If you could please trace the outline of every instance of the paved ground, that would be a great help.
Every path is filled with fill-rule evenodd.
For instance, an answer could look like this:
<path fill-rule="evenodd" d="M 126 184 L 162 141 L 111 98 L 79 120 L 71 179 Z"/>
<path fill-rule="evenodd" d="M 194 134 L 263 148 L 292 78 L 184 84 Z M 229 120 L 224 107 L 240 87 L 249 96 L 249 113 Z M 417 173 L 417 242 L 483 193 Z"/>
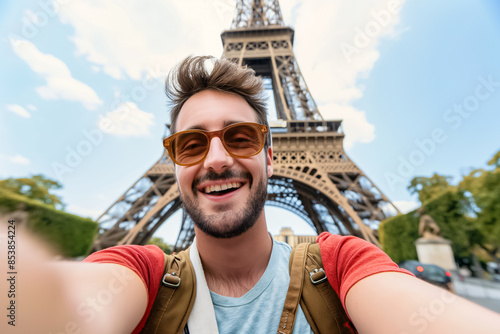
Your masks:
<path fill-rule="evenodd" d="M 500 300 L 490 299 L 486 298 L 472 297 L 464 297 L 467 299 L 484 307 L 491 310 L 496 311 L 494 312 L 500 313 Z"/>
<path fill-rule="evenodd" d="M 454 288 L 456 293 L 461 296 L 484 307 L 500 313 L 500 282 L 496 282 L 475 278 L 466 278 L 462 280 L 458 279 L 458 277 L 453 277 Z"/>

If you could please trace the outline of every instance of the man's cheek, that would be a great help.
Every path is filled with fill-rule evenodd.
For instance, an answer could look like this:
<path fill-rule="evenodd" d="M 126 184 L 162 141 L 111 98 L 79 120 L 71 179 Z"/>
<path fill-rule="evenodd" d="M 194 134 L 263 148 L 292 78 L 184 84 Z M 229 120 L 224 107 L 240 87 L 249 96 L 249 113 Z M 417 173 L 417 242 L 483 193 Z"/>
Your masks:
<path fill-rule="evenodd" d="M 194 178 L 190 176 L 190 173 L 186 173 L 189 171 L 184 170 L 184 168 L 176 166 L 175 174 L 176 176 L 176 180 L 177 186 L 182 200 L 183 195 L 187 195 L 189 191 L 193 192 L 195 195 L 198 191 L 194 188 L 193 182 Z"/>

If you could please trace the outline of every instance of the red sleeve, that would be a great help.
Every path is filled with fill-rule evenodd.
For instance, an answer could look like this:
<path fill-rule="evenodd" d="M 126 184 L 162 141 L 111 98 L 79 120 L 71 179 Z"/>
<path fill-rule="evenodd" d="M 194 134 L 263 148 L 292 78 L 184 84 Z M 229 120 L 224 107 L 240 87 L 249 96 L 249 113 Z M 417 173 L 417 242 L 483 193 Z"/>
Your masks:
<path fill-rule="evenodd" d="M 376 246 L 358 237 L 334 235 L 327 232 L 324 232 L 318 236 L 317 241 L 320 245 L 321 255 L 325 271 L 331 285 L 338 295 L 345 309 L 345 298 L 350 288 L 362 279 L 375 274 L 383 272 L 397 272 L 414 275 L 405 269 L 400 269 L 397 264 L 392 261 L 389 256 Z"/>
<path fill-rule="evenodd" d="M 124 266 L 135 272 L 143 281 L 146 287 L 148 295 L 148 302 L 146 312 L 137 326 L 134 330 L 133 334 L 138 333 L 144 327 L 146 320 L 149 315 L 157 293 L 164 268 L 164 258 L 163 251 L 158 247 L 154 245 L 141 246 L 135 245 L 126 245 L 111 247 L 94 253 L 88 256 L 83 262 L 106 263 L 111 263 Z"/>

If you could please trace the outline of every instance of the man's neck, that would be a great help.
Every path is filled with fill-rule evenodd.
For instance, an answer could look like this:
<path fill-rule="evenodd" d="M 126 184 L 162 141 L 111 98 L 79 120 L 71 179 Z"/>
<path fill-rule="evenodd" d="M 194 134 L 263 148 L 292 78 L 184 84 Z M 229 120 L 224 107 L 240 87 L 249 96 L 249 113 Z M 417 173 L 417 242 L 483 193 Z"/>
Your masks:
<path fill-rule="evenodd" d="M 267 267 L 271 255 L 273 242 L 267 230 L 265 219 L 260 219 L 253 227 L 240 236 L 228 239 L 219 239 L 206 235 L 195 227 L 197 246 L 203 265 L 205 275 L 209 289 L 214 292 L 221 295 L 233 297 L 240 297 L 250 290 L 258 281 L 262 276 Z"/>

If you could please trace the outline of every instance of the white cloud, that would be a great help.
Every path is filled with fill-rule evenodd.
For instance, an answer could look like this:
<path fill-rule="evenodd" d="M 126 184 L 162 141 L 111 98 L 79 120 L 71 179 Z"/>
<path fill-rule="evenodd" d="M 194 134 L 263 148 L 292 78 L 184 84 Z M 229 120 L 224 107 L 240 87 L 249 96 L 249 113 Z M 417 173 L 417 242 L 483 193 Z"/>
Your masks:
<path fill-rule="evenodd" d="M 229 28 L 234 14 L 235 0 L 208 1 L 204 0 L 176 1 L 129 1 L 118 4 L 112 0 L 73 1 L 61 7 L 60 20 L 73 26 L 75 33 L 73 39 L 78 53 L 113 78 L 130 78 L 138 80 L 154 68 L 153 76 L 163 76 L 175 64 L 189 54 L 207 54 L 218 55 L 222 53 L 220 33 Z M 363 112 L 352 107 L 353 102 L 363 96 L 363 89 L 358 80 L 367 77 L 380 55 L 378 48 L 381 38 L 396 38 L 402 30 L 395 29 L 400 20 L 399 11 L 389 11 L 389 3 L 398 3 L 402 6 L 405 0 L 318 0 L 314 1 L 290 0 L 280 2 L 286 24 L 292 24 L 295 29 L 295 40 L 294 49 L 302 72 L 321 113 L 327 118 L 345 118 L 346 140 L 348 145 L 371 142 L 375 137 L 375 129 Z M 343 45 L 351 45 L 352 55 L 341 49 Z"/>
<path fill-rule="evenodd" d="M 321 106 L 321 113 L 325 119 L 341 119 L 342 123 L 343 131 L 345 135 L 344 142 L 344 146 L 347 150 L 352 147 L 354 143 L 358 142 L 365 143 L 371 142 L 375 137 L 375 127 L 367 121 L 365 112 L 356 109 L 350 105 L 329 103 Z"/>
<path fill-rule="evenodd" d="M 33 71 L 45 77 L 47 85 L 35 89 L 41 97 L 45 99 L 60 99 L 80 102 L 88 109 L 93 110 L 103 103 L 99 98 L 94 90 L 87 85 L 73 78 L 69 69 L 65 63 L 53 55 L 45 54 L 38 50 L 34 44 L 26 40 L 19 40 L 11 38 L 11 44 L 16 54 L 28 64 Z"/>
<path fill-rule="evenodd" d="M 31 115 L 26 109 L 19 105 L 8 105 L 7 108 L 10 111 L 15 113 L 24 118 L 31 118 Z"/>
<path fill-rule="evenodd" d="M 357 142 L 366 143 L 375 139 L 375 127 L 366 119 L 365 112 L 352 108 L 352 103 L 363 96 L 363 89 L 358 79 L 366 78 L 369 74 L 380 55 L 378 48 L 381 38 L 397 38 L 400 32 L 395 29 L 401 19 L 398 11 L 389 12 L 389 3 L 398 3 L 402 6 L 405 1 L 381 0 L 364 1 L 360 0 L 323 0 L 309 1 L 293 0 L 281 2 L 285 23 L 293 22 L 295 30 L 295 39 L 294 50 L 303 75 L 323 117 L 327 119 L 343 118 L 347 148 Z M 352 46 L 352 55 L 341 48 L 346 45 Z"/>
<path fill-rule="evenodd" d="M 37 110 L 36 106 L 35 106 L 31 104 L 30 104 L 26 107 L 29 109 L 33 111 L 36 111 Z"/>
<path fill-rule="evenodd" d="M 1 155 L 0 154 L 0 158 L 1 158 L 10 162 L 11 163 L 21 165 L 28 165 L 30 164 L 30 160 L 29 159 L 18 154 L 17 154 L 13 156 Z"/>
<path fill-rule="evenodd" d="M 134 102 L 127 102 L 126 103 L 122 103 L 113 111 L 107 113 L 105 117 L 101 116 L 99 117 L 98 126 L 104 132 L 120 136 L 127 136 L 140 137 L 149 136 L 151 127 L 154 125 L 154 115 L 140 110 Z"/>
<path fill-rule="evenodd" d="M 129 77 L 138 81 L 151 68 L 160 68 L 156 75 L 163 75 L 175 64 L 189 54 L 206 54 L 219 55 L 223 52 L 219 35 L 222 30 L 229 28 L 234 11 L 235 0 L 211 1 L 201 0 L 179 1 L 154 1 L 154 0 L 118 2 L 111 0 L 92 0 L 88 1 L 74 1 L 62 6 L 59 15 L 62 22 L 73 26 L 75 33 L 72 39 L 77 49 L 77 54 L 85 56 L 87 60 L 99 67 L 110 76 L 117 79 Z"/>
<path fill-rule="evenodd" d="M 404 214 L 412 211 L 420 207 L 422 205 L 418 202 L 414 201 L 406 201 L 403 200 L 399 201 L 394 201 L 393 203 L 400 211 L 400 212 Z"/>

